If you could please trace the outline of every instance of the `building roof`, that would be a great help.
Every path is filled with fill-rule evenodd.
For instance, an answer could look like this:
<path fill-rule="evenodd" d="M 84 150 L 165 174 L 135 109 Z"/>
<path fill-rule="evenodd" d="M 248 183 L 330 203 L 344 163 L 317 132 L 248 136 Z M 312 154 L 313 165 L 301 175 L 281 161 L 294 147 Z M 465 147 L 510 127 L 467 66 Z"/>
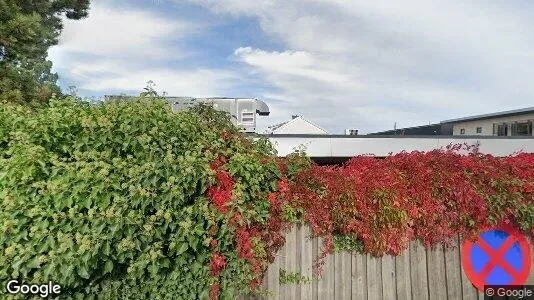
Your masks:
<path fill-rule="evenodd" d="M 441 126 L 441 124 L 430 124 L 428 125 L 416 126 L 412 127 L 398 128 L 396 129 L 377 132 L 369 133 L 366 135 L 398 135 L 403 133 L 404 132 L 409 132 L 408 135 L 411 132 L 414 132 L 418 134 L 429 135 L 439 134 L 439 130 Z M 433 132 L 436 131 L 438 132 Z"/>
<path fill-rule="evenodd" d="M 277 124 L 269 126 L 269 128 L 271 131 L 275 131 L 276 130 L 284 125 L 290 121 L 286 121 L 278 124 Z"/>
<path fill-rule="evenodd" d="M 452 119 L 441 121 L 442 125 L 444 123 L 455 123 L 467 121 L 472 121 L 476 120 L 489 119 L 500 117 L 513 116 L 534 113 L 534 107 L 529 107 L 527 108 L 519 109 L 499 112 L 486 114 L 477 115 L 473 116 L 454 119 Z"/>
<path fill-rule="evenodd" d="M 288 121 L 271 126 L 269 128 L 271 131 L 271 133 L 276 134 L 277 131 L 296 122 L 304 122 L 317 129 L 324 132 L 326 134 L 327 134 L 327 130 L 299 116 L 295 116 L 293 119 Z"/>

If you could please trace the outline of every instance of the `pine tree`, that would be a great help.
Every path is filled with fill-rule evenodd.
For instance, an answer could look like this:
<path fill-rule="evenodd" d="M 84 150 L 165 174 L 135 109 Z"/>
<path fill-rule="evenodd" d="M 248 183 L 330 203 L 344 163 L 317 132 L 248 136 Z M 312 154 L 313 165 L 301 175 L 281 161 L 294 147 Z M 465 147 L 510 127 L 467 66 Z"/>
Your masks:
<path fill-rule="evenodd" d="M 59 94 L 60 90 L 57 84 L 57 75 L 51 72 L 52 63 L 47 60 L 48 49 L 57 43 L 63 27 L 62 18 L 80 19 L 88 16 L 90 0 L 0 0 L 0 102 L 39 103 L 46 102 L 54 93 Z"/>

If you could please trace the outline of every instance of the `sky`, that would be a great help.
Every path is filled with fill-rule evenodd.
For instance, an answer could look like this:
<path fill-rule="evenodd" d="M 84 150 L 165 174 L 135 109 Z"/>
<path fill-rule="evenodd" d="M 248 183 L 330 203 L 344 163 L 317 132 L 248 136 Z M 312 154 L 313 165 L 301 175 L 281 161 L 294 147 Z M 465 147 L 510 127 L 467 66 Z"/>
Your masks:
<path fill-rule="evenodd" d="M 60 78 L 59 83 L 64 90 L 75 85 L 79 95 L 85 97 L 100 97 L 111 94 L 137 95 L 150 79 L 155 82 L 157 91 L 173 96 L 255 97 L 263 100 L 270 106 L 271 116 L 258 118 L 260 130 L 299 115 L 335 134 L 343 133 L 344 129 L 357 129 L 362 133 L 367 133 L 405 127 L 423 125 L 459 117 L 534 106 L 534 2 L 514 0 L 503 1 L 415 0 L 393 1 L 361 0 L 94 0 L 88 18 L 78 21 L 66 20 L 59 44 L 50 49 L 49 58 Z"/>

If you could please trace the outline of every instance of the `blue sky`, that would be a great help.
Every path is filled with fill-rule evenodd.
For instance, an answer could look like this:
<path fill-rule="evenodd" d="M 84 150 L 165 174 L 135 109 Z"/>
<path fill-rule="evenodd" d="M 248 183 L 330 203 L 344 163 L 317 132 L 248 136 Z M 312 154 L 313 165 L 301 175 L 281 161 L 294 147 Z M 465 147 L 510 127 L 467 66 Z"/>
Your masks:
<path fill-rule="evenodd" d="M 99 96 L 116 93 L 136 94 L 152 79 L 159 90 L 174 96 L 204 96 L 257 97 L 266 101 L 271 109 L 271 116 L 261 119 L 260 128 L 289 119 L 291 115 L 298 114 L 334 133 L 340 133 L 346 128 L 358 129 L 363 133 L 391 129 L 396 121 L 398 127 L 414 126 L 462 116 L 533 106 L 534 83 L 534 5 L 529 1 L 463 1 L 441 0 L 370 1 L 350 0 L 152 0 L 122 1 L 94 0 L 88 19 L 66 22 L 59 44 L 48 52 L 63 88 L 76 85 L 81 96 Z"/>

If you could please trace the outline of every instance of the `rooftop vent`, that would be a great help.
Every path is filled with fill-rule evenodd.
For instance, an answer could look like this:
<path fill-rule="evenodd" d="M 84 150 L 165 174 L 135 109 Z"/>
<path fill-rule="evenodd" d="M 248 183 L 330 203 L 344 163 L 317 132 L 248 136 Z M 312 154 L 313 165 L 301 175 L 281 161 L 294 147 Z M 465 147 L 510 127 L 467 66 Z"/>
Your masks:
<path fill-rule="evenodd" d="M 358 135 L 358 130 L 356 129 L 345 129 L 345 135 Z"/>

